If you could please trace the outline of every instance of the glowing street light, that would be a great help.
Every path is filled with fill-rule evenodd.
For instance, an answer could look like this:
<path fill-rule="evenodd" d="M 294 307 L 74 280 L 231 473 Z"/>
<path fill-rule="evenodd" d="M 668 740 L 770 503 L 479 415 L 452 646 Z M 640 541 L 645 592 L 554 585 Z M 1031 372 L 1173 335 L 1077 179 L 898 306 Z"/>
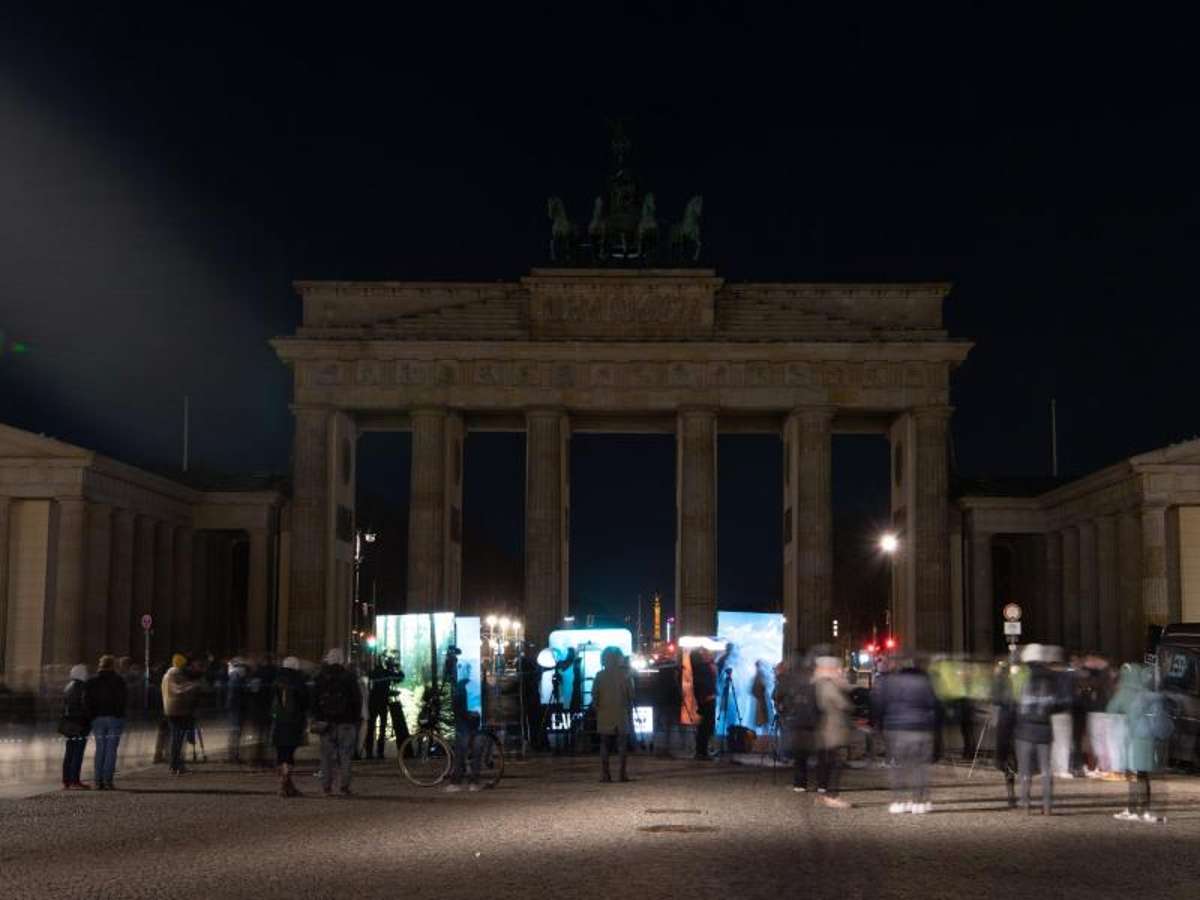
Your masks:
<path fill-rule="evenodd" d="M 879 547 L 881 551 L 890 556 L 896 553 L 899 547 L 899 540 L 896 534 L 889 532 L 883 534 L 880 538 L 879 543 Z"/>
<path fill-rule="evenodd" d="M 486 624 L 491 628 L 495 628 L 497 624 L 498 620 L 496 615 L 493 614 L 486 617 Z"/>

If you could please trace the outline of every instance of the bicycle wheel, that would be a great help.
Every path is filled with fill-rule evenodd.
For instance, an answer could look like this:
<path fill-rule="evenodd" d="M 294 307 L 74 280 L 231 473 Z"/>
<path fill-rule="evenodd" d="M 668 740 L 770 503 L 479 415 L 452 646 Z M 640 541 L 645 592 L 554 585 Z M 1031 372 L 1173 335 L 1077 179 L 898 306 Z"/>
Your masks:
<path fill-rule="evenodd" d="M 403 743 L 398 754 L 401 771 L 410 782 L 419 786 L 434 786 L 441 782 L 449 772 L 452 764 L 451 748 L 441 737 L 431 732 L 423 731 L 412 735 Z"/>
<path fill-rule="evenodd" d="M 504 756 L 502 748 L 495 734 L 490 731 L 481 731 L 474 737 L 479 744 L 479 782 L 485 788 L 493 788 L 500 782 L 504 769 Z"/>

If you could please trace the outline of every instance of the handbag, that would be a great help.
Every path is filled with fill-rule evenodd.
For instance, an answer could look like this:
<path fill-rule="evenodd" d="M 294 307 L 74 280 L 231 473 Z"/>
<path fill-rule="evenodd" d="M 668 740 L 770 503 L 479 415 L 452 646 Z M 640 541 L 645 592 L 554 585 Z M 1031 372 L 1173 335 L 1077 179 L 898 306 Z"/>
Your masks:
<path fill-rule="evenodd" d="M 330 729 L 330 723 L 323 721 L 312 721 L 308 730 L 313 734 L 318 735 L 323 735 Z"/>
<path fill-rule="evenodd" d="M 69 739 L 78 739 L 86 736 L 89 730 L 87 725 L 76 719 L 68 717 L 64 715 L 60 719 L 57 728 L 58 733 Z"/>

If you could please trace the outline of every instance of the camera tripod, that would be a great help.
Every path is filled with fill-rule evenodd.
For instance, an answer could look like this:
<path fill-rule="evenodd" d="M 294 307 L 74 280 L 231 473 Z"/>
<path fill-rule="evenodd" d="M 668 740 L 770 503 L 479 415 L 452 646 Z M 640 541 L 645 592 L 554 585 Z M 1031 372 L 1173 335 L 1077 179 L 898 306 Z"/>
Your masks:
<path fill-rule="evenodd" d="M 740 709 L 735 692 L 732 688 L 732 668 L 726 668 L 724 674 L 721 690 L 721 696 L 720 717 L 723 727 L 721 742 L 721 756 L 726 755 L 729 729 L 730 725 L 729 718 L 729 707 L 731 699 L 736 717 L 736 724 L 739 728 L 742 723 Z"/>

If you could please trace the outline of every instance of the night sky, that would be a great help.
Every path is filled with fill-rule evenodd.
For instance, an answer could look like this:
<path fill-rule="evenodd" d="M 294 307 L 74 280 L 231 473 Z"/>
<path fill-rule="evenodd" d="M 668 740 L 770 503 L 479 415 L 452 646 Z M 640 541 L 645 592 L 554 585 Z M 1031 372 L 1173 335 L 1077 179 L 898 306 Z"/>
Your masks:
<path fill-rule="evenodd" d="M 730 5 L 659 4 L 630 15 L 617 4 L 561 4 L 518 15 L 511 6 L 403 5 L 392 19 L 325 5 L 319 15 L 247 4 L 229 9 L 107 4 L 49 18 L 8 10 L 0 47 L 0 420 L 166 472 L 179 466 L 183 395 L 191 396 L 193 464 L 215 472 L 286 473 L 291 433 L 288 374 L 265 343 L 298 323 L 292 279 L 512 279 L 545 260 L 547 195 L 562 194 L 573 219 L 584 220 L 608 170 L 608 120 L 626 121 L 639 180 L 673 219 L 691 194 L 705 195 L 705 241 L 720 275 L 732 280 L 948 280 L 956 283 L 944 310 L 951 333 L 978 343 L 954 381 L 953 461 L 960 476 L 1047 475 L 1050 398 L 1057 398 L 1062 470 L 1075 475 L 1198 432 L 1190 369 L 1199 317 L 1191 273 L 1199 234 L 1194 37 L 1185 23 L 1133 11 L 1020 15 L 1012 4 L 981 11 L 959 3 L 918 19 L 905 4 L 835 20 L 800 11 L 766 18 Z M 623 613 L 635 594 L 672 590 L 674 449 L 665 437 L 584 437 L 573 445 L 573 596 L 598 612 Z M 720 446 L 720 594 L 723 607 L 772 606 L 779 597 L 778 441 L 728 436 Z M 521 554 L 522 440 L 501 434 L 467 442 L 467 585 L 502 595 Z M 361 447 L 362 501 L 383 531 L 379 578 L 402 585 L 408 438 L 367 437 Z M 886 509 L 886 452 L 879 440 L 845 438 L 834 444 L 835 502 L 842 547 L 864 547 Z"/>

